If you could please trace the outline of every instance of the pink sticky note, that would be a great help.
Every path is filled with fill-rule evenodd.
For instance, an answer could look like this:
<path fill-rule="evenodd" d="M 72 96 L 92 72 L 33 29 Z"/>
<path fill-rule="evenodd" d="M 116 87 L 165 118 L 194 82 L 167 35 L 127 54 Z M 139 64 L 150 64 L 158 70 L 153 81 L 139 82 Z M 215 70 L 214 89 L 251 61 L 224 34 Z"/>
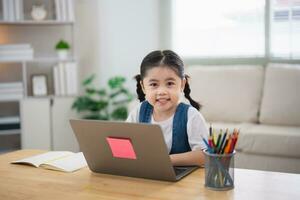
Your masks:
<path fill-rule="evenodd" d="M 111 137 L 107 137 L 106 139 L 111 149 L 113 156 L 118 158 L 135 159 L 136 159 L 136 155 L 131 142 L 130 139 L 126 138 L 119 138 Z"/>

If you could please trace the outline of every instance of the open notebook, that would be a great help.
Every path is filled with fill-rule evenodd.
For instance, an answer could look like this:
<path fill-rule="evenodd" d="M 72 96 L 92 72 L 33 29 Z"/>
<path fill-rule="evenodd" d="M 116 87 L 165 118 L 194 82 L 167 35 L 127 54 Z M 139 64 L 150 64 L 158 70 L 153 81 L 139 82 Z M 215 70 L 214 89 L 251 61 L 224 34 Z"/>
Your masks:
<path fill-rule="evenodd" d="M 80 169 L 87 166 L 87 164 L 82 152 L 76 153 L 71 152 L 67 151 L 52 151 L 45 153 L 34 156 L 29 157 L 19 160 L 11 162 L 13 164 L 26 164 L 31 165 L 36 167 L 40 167 L 48 169 L 61 171 L 66 172 L 72 172 Z"/>

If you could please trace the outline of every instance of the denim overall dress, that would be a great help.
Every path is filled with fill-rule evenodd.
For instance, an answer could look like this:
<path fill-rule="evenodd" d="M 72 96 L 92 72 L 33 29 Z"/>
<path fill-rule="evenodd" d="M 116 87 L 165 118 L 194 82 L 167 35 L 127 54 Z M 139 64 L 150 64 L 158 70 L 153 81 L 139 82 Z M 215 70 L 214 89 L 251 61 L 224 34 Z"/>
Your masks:
<path fill-rule="evenodd" d="M 177 106 L 173 120 L 172 135 L 172 145 L 170 154 L 184 153 L 185 152 L 191 151 L 191 149 L 188 141 L 187 130 L 188 113 L 188 109 L 190 105 L 182 103 L 181 103 Z M 142 123 L 150 123 L 151 121 L 151 117 L 153 112 L 153 108 L 151 104 L 147 101 L 143 101 L 140 108 L 139 117 L 139 122 Z"/>

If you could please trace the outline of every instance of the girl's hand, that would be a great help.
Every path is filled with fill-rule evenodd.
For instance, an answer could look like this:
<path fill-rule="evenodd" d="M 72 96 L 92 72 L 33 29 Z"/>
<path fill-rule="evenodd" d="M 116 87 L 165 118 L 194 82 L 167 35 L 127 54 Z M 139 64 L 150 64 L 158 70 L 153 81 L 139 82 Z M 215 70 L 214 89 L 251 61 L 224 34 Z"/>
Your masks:
<path fill-rule="evenodd" d="M 183 153 L 175 154 L 170 155 L 171 163 L 172 161 L 173 166 L 203 166 L 204 164 L 204 153 L 201 151 L 203 150 L 196 150 L 192 151 Z"/>

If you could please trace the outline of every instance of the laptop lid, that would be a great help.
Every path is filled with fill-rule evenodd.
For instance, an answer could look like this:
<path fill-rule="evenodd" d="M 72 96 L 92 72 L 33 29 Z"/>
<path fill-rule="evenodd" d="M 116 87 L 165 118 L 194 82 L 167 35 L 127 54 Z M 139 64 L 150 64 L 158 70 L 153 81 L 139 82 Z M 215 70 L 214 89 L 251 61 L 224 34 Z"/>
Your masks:
<path fill-rule="evenodd" d="M 182 168 L 180 173 L 177 177 L 173 168 L 163 136 L 162 131 L 159 125 L 149 124 L 118 122 L 95 120 L 70 120 L 71 126 L 75 134 L 81 150 L 85 157 L 89 167 L 93 172 L 145 178 L 172 181 L 176 181 L 196 168 L 190 168 L 186 167 Z"/>

